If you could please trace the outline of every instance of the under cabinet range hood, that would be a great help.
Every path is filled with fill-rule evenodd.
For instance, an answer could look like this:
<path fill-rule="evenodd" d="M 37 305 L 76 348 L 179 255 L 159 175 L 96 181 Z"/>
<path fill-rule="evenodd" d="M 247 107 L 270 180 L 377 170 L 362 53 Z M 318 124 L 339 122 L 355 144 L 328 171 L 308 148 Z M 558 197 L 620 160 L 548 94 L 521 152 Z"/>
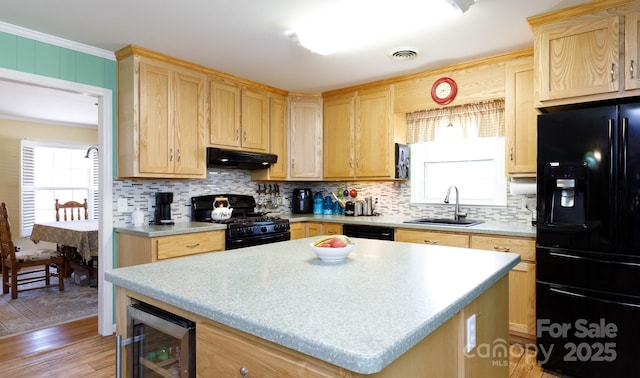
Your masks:
<path fill-rule="evenodd" d="M 249 169 L 253 170 L 258 169 L 264 169 L 269 168 L 270 165 L 277 162 L 277 155 L 271 154 L 231 150 L 209 147 L 207 150 L 207 167 Z"/>

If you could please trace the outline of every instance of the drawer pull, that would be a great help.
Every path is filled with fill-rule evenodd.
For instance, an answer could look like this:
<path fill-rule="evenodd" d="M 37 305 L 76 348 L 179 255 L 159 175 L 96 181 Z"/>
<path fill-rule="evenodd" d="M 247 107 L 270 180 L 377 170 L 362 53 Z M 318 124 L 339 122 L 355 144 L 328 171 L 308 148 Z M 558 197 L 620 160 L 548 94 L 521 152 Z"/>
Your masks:
<path fill-rule="evenodd" d="M 425 239 L 424 242 L 426 244 L 434 245 L 438 244 L 438 240 L 433 240 Z"/>
<path fill-rule="evenodd" d="M 194 248 L 199 246 L 201 244 L 199 243 L 190 243 L 186 244 L 186 247 L 189 248 Z"/>
<path fill-rule="evenodd" d="M 242 378 L 247 378 L 248 376 L 248 369 L 244 368 L 246 367 L 241 367 L 239 372 L 240 372 Z"/>
<path fill-rule="evenodd" d="M 510 251 L 510 247 L 504 247 L 498 246 L 494 246 L 493 249 L 497 251 L 505 252 L 509 252 Z"/>

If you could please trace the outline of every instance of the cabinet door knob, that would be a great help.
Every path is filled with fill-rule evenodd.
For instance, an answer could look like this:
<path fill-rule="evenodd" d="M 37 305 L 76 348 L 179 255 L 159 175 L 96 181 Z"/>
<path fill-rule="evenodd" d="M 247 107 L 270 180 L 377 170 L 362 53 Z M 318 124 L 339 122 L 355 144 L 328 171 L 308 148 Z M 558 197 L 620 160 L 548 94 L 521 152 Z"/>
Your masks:
<path fill-rule="evenodd" d="M 241 367 L 239 371 L 242 377 L 243 378 L 247 378 L 248 376 L 248 369 L 244 368 L 246 367 Z"/>
<path fill-rule="evenodd" d="M 198 246 L 201 244 L 199 243 L 189 243 L 184 246 L 188 248 L 193 248 Z"/>
<path fill-rule="evenodd" d="M 169 154 L 169 160 L 170 162 L 173 161 L 173 149 L 170 149 Z"/>
<path fill-rule="evenodd" d="M 505 252 L 509 252 L 510 251 L 510 247 L 504 247 L 498 246 L 494 246 L 493 249 L 497 251 Z"/>
<path fill-rule="evenodd" d="M 630 78 L 633 79 L 634 79 L 634 64 L 635 64 L 634 60 L 631 60 L 630 63 L 630 76 L 631 74 Z"/>
<path fill-rule="evenodd" d="M 426 239 L 425 238 L 424 243 L 434 245 L 438 244 L 438 241 L 436 240 L 432 240 Z"/>

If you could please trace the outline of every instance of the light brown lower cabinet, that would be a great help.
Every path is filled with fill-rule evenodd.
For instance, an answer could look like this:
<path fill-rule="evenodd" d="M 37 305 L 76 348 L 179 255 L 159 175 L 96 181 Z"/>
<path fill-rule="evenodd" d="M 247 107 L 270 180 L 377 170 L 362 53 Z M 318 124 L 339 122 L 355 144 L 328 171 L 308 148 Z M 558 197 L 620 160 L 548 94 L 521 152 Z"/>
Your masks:
<path fill-rule="evenodd" d="M 304 238 L 306 234 L 305 226 L 304 222 L 297 222 L 295 223 L 290 223 L 290 236 L 291 240 L 294 240 Z"/>
<path fill-rule="evenodd" d="M 536 273 L 535 250 L 535 240 L 531 238 L 509 237 L 494 235 L 471 235 L 470 248 L 504 252 L 518 253 L 521 257 L 521 262 L 509 272 L 509 322 L 511 335 L 529 341 L 534 341 L 536 337 Z"/>
<path fill-rule="evenodd" d="M 445 232 L 426 231 L 410 229 L 396 229 L 395 234 L 395 241 L 417 243 L 430 245 L 447 246 L 469 248 L 469 235 L 465 234 Z"/>
<path fill-rule="evenodd" d="M 498 252 L 511 252 L 520 254 L 522 262 L 512 269 L 509 274 L 509 323 L 510 335 L 519 340 L 527 342 L 535 341 L 536 335 L 536 291 L 535 287 L 536 275 L 535 248 L 535 239 L 523 237 L 507 237 L 499 235 L 483 235 L 427 231 L 411 229 L 396 229 L 395 237 L 396 241 L 435 245 L 460 247 L 487 250 Z"/>
<path fill-rule="evenodd" d="M 342 234 L 342 224 L 337 223 L 317 222 L 297 222 L 293 223 L 290 223 L 291 240 L 314 236 L 325 235 L 335 235 Z"/>
<path fill-rule="evenodd" d="M 138 235 L 123 233 L 118 233 L 118 267 L 123 267 L 153 262 L 160 260 L 208 252 L 222 251 L 225 247 L 225 230 L 200 232 L 157 237 L 149 237 Z"/>
<path fill-rule="evenodd" d="M 323 223 L 323 234 L 328 235 L 341 235 L 343 231 L 342 230 L 342 224 L 332 223 Z"/>
<path fill-rule="evenodd" d="M 306 222 L 305 225 L 306 237 L 318 236 L 323 234 L 323 227 L 322 223 L 316 222 Z"/>

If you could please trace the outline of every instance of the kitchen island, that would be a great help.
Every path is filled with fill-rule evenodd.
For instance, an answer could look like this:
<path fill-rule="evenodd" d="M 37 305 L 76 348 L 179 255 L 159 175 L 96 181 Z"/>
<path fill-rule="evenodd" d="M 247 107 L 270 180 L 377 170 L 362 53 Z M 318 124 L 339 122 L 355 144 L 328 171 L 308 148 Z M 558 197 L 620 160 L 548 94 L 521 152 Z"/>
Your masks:
<path fill-rule="evenodd" d="M 357 245 L 346 261 L 334 265 L 321 262 L 307 245 L 317 238 L 309 238 L 215 253 L 208 253 L 118 269 L 106 273 L 106 279 L 117 286 L 117 332 L 126 337 L 126 308 L 129 303 L 141 301 L 166 309 L 196 322 L 196 363 L 199 376 L 225 376 L 230 373 L 237 375 L 241 366 L 249 369 L 249 375 L 328 376 L 431 376 L 508 376 L 508 355 L 493 356 L 479 353 L 500 346 L 508 350 L 507 272 L 521 260 L 517 254 L 374 240 L 354 239 Z M 475 314 L 476 347 L 465 353 L 465 323 Z"/>

